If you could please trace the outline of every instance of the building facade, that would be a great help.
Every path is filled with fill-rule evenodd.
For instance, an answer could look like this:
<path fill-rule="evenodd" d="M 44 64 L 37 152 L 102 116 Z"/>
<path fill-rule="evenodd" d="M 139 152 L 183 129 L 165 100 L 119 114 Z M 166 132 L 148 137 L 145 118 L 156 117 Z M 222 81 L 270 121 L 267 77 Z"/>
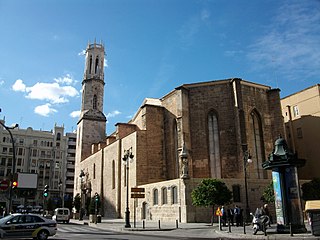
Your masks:
<path fill-rule="evenodd" d="M 12 208 L 15 212 L 17 206 L 21 205 L 34 207 L 35 206 L 44 206 L 43 191 L 45 185 L 49 185 L 49 198 L 57 204 L 63 204 L 63 200 L 72 200 L 73 196 L 75 153 L 76 134 L 72 133 L 64 134 L 64 127 L 55 125 L 53 131 L 48 131 L 34 130 L 30 127 L 26 129 L 15 128 L 11 130 L 15 145 L 15 167 L 13 167 L 14 163 L 13 158 L 13 147 L 11 138 L 9 133 L 4 127 L 0 126 L 0 181 L 8 181 L 18 173 L 29 173 L 37 175 L 37 189 L 34 191 L 25 191 L 21 192 L 19 186 L 25 183 L 18 183 L 17 191 L 12 193 Z M 9 189 L 0 191 L 0 203 L 2 207 L 9 209 Z M 4 126 L 6 121 L 0 120 Z"/>
<path fill-rule="evenodd" d="M 115 132 L 105 137 L 105 120 L 101 103 L 103 99 L 103 72 L 98 72 L 97 76 L 88 75 L 88 69 L 104 70 L 99 67 L 103 46 L 95 44 L 88 44 L 86 59 L 81 114 L 78 124 L 74 195 L 80 193 L 83 207 L 95 193 L 100 194 L 102 201 L 100 212 L 106 217 L 124 217 L 127 197 L 130 211 L 136 213 L 137 219 L 167 220 L 187 222 L 206 221 L 211 213 L 209 209 L 192 207 L 191 190 L 204 178 L 213 178 L 222 179 L 233 192 L 233 200 L 244 209 L 245 203 L 244 172 L 245 155 L 249 152 L 254 162 L 247 167 L 249 200 L 250 207 L 254 209 L 262 204 L 260 200 L 264 187 L 271 182 L 271 172 L 262 170 L 262 164 L 273 149 L 275 139 L 284 132 L 279 93 L 279 89 L 272 89 L 267 86 L 235 78 L 222 80 L 187 84 L 178 87 L 160 99 L 145 99 L 133 118 L 127 123 L 117 123 Z M 133 187 L 145 188 L 145 199 L 132 199 L 130 194 Z M 129 150 L 133 157 L 124 161 Z"/>
<path fill-rule="evenodd" d="M 293 152 L 297 153 L 299 158 L 307 160 L 305 167 L 298 169 L 299 175 L 301 179 L 311 179 L 316 177 L 320 178 L 320 173 L 317 168 L 319 161 L 320 137 L 320 84 L 317 84 L 281 99 L 282 114 L 284 119 L 286 136 L 289 148 L 293 150 Z"/>

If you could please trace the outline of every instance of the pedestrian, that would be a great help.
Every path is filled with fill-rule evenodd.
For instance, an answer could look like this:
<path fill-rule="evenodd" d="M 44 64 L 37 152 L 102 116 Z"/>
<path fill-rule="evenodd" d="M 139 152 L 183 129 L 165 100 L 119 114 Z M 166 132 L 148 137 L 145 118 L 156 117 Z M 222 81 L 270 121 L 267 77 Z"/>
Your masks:
<path fill-rule="evenodd" d="M 240 214 L 241 212 L 239 211 L 241 211 L 238 205 L 235 205 L 234 212 L 235 219 L 236 225 L 237 227 L 241 225 L 240 221 L 241 222 L 240 216 L 241 218 Z"/>
<path fill-rule="evenodd" d="M 270 213 L 268 208 L 268 204 L 264 204 L 263 209 L 263 214 L 268 216 L 269 220 L 268 222 L 268 226 L 271 227 L 271 218 Z"/>
<path fill-rule="evenodd" d="M 229 224 L 232 224 L 230 225 L 234 226 L 234 210 L 232 208 L 228 208 L 227 212 L 227 216 Z"/>
<path fill-rule="evenodd" d="M 221 208 L 221 217 L 223 226 L 226 226 L 227 216 L 227 215 L 226 211 L 223 205 Z"/>

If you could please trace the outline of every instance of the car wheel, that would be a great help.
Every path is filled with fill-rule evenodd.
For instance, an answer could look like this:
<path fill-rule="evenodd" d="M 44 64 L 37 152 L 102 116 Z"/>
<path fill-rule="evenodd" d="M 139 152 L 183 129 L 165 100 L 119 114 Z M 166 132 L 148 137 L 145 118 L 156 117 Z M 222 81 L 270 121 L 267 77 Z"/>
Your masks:
<path fill-rule="evenodd" d="M 38 234 L 37 235 L 37 239 L 40 240 L 46 240 L 47 239 L 49 234 L 48 231 L 44 230 L 40 230 Z"/>

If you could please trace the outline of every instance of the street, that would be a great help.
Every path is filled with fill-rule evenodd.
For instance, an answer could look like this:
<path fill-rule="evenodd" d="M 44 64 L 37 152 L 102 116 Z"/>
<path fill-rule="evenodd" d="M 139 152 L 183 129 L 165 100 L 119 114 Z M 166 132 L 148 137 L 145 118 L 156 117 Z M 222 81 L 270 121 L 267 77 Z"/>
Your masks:
<path fill-rule="evenodd" d="M 170 238 L 170 232 L 164 235 L 153 235 L 150 231 L 150 234 L 146 232 L 142 234 L 141 233 L 125 232 L 114 232 L 114 231 L 98 229 L 87 225 L 82 225 L 70 223 L 71 224 L 59 224 L 57 233 L 54 237 L 48 238 L 58 240 L 77 239 L 92 239 L 99 240 L 106 239 L 137 240 L 147 240 L 152 239 L 152 240 L 175 239 L 188 239 L 192 240 L 203 239 L 205 238 L 171 237 Z M 225 238 L 206 238 L 211 240 L 218 239 L 227 239 Z"/>

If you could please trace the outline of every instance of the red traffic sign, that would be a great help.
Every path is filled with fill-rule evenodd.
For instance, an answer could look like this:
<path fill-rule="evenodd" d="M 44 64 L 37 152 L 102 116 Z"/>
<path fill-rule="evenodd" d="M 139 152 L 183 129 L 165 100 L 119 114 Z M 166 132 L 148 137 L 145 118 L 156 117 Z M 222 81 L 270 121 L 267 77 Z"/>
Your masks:
<path fill-rule="evenodd" d="M 2 180 L 0 183 L 0 189 L 3 190 L 7 190 L 9 187 L 9 181 L 5 180 Z"/>

